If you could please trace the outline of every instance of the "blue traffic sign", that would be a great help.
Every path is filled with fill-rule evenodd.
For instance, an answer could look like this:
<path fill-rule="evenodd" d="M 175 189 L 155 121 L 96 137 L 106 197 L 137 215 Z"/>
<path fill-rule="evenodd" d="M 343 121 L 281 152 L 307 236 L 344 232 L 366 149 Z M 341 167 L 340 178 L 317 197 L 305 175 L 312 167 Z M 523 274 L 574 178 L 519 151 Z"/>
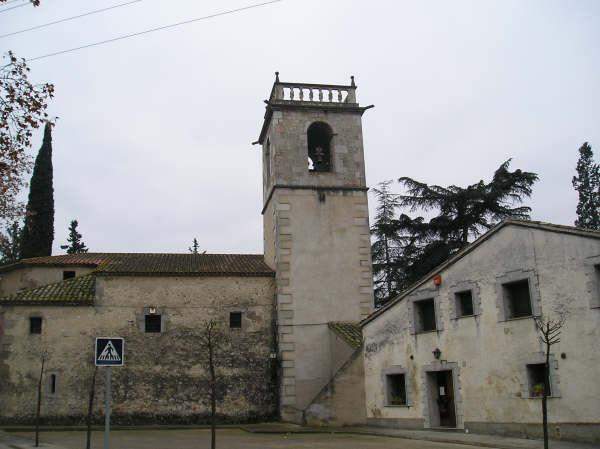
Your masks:
<path fill-rule="evenodd" d="M 124 366 L 124 339 L 119 337 L 96 337 L 95 354 L 95 366 Z"/>

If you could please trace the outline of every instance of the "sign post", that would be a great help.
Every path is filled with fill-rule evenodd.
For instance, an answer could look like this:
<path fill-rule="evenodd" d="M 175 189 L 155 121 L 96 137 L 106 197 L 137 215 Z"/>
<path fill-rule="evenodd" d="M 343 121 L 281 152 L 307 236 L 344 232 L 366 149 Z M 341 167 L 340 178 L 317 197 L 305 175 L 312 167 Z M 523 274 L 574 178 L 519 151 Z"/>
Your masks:
<path fill-rule="evenodd" d="M 104 440 L 103 449 L 109 449 L 110 422 L 111 404 L 111 367 L 107 366 L 105 369 L 105 421 Z"/>
<path fill-rule="evenodd" d="M 104 442 L 103 449 L 109 449 L 110 424 L 111 402 L 111 366 L 124 366 L 124 339 L 119 337 L 97 337 L 95 345 L 95 365 L 105 367 L 105 421 Z"/>

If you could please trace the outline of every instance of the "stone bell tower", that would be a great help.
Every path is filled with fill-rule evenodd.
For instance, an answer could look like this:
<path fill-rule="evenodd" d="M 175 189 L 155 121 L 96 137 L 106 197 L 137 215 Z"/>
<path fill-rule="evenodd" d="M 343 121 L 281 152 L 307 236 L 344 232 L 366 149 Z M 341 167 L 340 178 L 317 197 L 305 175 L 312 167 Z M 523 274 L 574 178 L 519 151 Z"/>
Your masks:
<path fill-rule="evenodd" d="M 282 419 L 299 422 L 313 399 L 331 379 L 340 364 L 339 355 L 330 347 L 328 322 L 358 322 L 373 310 L 373 295 L 367 191 L 365 176 L 361 116 L 368 107 L 360 107 L 356 99 L 356 87 L 353 76 L 350 85 L 313 84 L 280 82 L 278 72 L 267 105 L 263 126 L 257 143 L 262 146 L 263 170 L 263 192 L 264 250 L 266 262 L 276 270 L 278 342 L 281 371 L 280 401 Z"/>

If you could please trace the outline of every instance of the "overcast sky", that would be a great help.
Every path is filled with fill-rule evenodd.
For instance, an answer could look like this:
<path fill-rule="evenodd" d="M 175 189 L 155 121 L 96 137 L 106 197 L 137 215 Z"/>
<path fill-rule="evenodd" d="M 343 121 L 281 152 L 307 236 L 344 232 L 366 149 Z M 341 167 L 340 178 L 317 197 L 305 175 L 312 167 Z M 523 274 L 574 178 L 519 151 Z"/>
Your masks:
<path fill-rule="evenodd" d="M 54 82 L 57 94 L 48 112 L 60 117 L 54 131 L 55 255 L 66 238 L 68 221 L 77 218 L 86 243 L 92 251 L 185 252 L 194 236 L 208 252 L 262 252 L 261 173 L 259 149 L 251 145 L 258 135 L 275 71 L 281 71 L 281 80 L 344 84 L 355 76 L 361 105 L 376 104 L 362 117 L 368 185 L 406 175 L 428 183 L 465 185 L 489 178 L 502 162 L 513 157 L 513 167 L 538 173 L 540 178 L 528 203 L 533 209 L 532 219 L 572 225 L 577 199 L 571 185 L 579 145 L 587 140 L 600 155 L 600 1 L 513 1 L 285 0 L 279 3 L 30 63 L 33 80 Z M 40 30 L 0 39 L 0 48 L 27 58 L 251 4 L 252 0 L 175 1 L 144 0 L 132 5 Z M 126 0 L 43 0 L 40 8 L 24 7 L 0 14 L 0 34 L 117 4 Z"/>

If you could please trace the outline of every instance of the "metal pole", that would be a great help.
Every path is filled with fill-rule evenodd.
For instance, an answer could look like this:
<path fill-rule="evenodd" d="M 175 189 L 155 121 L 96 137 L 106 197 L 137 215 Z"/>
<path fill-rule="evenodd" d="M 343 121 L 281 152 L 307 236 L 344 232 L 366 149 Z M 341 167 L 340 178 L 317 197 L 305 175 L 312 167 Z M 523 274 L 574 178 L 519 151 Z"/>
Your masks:
<path fill-rule="evenodd" d="M 110 420 L 111 404 L 111 367 L 107 365 L 106 369 L 105 390 L 105 421 L 104 442 L 103 449 L 109 449 Z"/>

